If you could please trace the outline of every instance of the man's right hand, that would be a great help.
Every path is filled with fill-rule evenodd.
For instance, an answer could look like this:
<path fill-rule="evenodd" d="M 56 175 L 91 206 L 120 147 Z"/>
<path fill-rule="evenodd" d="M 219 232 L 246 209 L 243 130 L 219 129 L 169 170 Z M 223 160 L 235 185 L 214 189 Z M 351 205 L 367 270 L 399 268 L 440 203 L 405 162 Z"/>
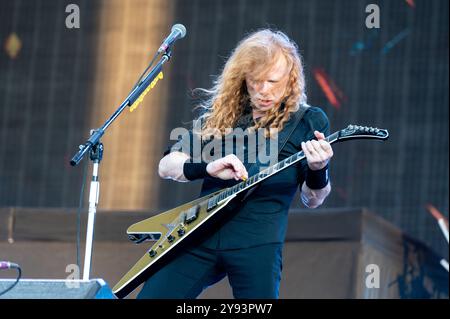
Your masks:
<path fill-rule="evenodd" d="M 231 154 L 224 157 L 209 163 L 206 168 L 207 172 L 210 176 L 219 178 L 223 180 L 236 179 L 234 180 L 248 179 L 248 173 L 245 167 L 238 157 L 233 154 Z"/>

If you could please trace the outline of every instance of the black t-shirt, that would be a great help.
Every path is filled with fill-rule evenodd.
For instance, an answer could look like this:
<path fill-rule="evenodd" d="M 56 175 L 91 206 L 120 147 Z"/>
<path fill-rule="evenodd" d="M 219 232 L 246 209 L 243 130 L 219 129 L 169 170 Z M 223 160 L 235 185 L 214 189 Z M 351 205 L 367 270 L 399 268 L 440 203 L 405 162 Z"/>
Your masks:
<path fill-rule="evenodd" d="M 280 243 L 284 242 L 287 226 L 287 214 L 293 198 L 299 186 L 303 184 L 307 168 L 306 159 L 295 164 L 260 182 L 257 188 L 239 206 L 238 211 L 233 212 L 233 217 L 225 223 L 206 240 L 203 245 L 210 248 L 219 249 L 233 249 L 251 247 L 271 243 Z M 248 146 L 248 142 L 243 144 L 235 143 L 232 148 L 225 146 L 225 140 L 201 142 L 191 130 L 183 135 L 174 145 L 165 152 L 178 151 L 184 152 L 197 161 L 206 157 L 201 158 L 201 152 L 207 150 L 207 153 L 218 158 L 231 153 L 235 154 L 242 160 L 248 171 L 249 167 L 255 173 L 264 167 L 258 160 L 256 167 L 249 160 L 259 159 L 258 154 L 252 156 L 252 151 Z M 314 129 L 329 136 L 329 123 L 326 115 L 319 107 L 308 107 L 302 118 L 282 149 L 276 155 L 275 161 L 280 161 L 296 153 L 301 151 L 301 142 L 314 139 Z M 206 177 L 203 182 L 200 197 L 224 188 L 232 186 L 239 182 L 232 180 L 223 180 L 211 177 Z M 244 121 L 243 126 L 252 125 L 251 121 Z M 257 138 L 257 144 L 260 148 L 263 141 Z M 208 143 L 216 143 L 216 147 L 208 147 Z M 218 149 L 225 152 L 216 154 Z M 196 147 L 191 147 L 194 143 L 198 143 Z M 272 156 L 270 164 L 274 161 Z M 238 150 L 240 146 L 243 150 Z M 213 152 L 209 152 L 212 148 Z"/>

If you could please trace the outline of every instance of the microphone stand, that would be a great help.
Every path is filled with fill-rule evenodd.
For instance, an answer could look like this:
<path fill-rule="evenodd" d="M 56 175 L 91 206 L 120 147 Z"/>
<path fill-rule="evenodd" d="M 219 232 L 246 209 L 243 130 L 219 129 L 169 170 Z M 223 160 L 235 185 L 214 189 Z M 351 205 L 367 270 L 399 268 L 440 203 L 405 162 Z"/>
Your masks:
<path fill-rule="evenodd" d="M 88 220 L 86 238 L 85 256 L 83 274 L 83 280 L 89 280 L 92 256 L 92 246 L 94 235 L 94 230 L 95 218 L 98 202 L 100 190 L 99 178 L 98 177 L 99 165 L 102 159 L 104 149 L 103 145 L 100 141 L 106 130 L 112 123 L 123 111 L 128 106 L 132 106 L 133 104 L 156 78 L 162 70 L 163 64 L 171 59 L 171 52 L 169 47 L 164 53 L 160 60 L 140 83 L 136 85 L 118 108 L 104 124 L 99 128 L 92 130 L 90 138 L 83 144 L 79 146 L 79 150 L 73 157 L 70 162 L 71 166 L 76 166 L 89 151 L 90 159 L 93 163 L 93 169 L 92 178 L 90 186 Z"/>

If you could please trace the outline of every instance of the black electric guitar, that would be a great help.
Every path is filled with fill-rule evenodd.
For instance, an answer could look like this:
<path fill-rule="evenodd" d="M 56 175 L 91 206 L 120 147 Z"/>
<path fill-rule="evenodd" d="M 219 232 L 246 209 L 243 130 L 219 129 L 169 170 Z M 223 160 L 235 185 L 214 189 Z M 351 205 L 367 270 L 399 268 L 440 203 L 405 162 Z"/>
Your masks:
<path fill-rule="evenodd" d="M 265 169 L 243 181 L 231 187 L 218 191 L 185 204 L 132 225 L 126 230 L 130 240 L 136 243 L 141 243 L 145 241 L 156 241 L 145 254 L 120 280 L 113 288 L 114 294 L 119 298 L 124 298 L 165 264 L 169 258 L 175 254 L 186 240 L 200 227 L 213 217 L 217 212 L 223 208 L 239 194 L 251 188 L 265 179 L 302 160 L 307 156 L 301 151 Z M 331 144 L 352 139 L 366 139 L 385 140 L 390 136 L 387 130 L 353 125 L 349 125 L 348 127 L 332 134 L 325 139 Z"/>

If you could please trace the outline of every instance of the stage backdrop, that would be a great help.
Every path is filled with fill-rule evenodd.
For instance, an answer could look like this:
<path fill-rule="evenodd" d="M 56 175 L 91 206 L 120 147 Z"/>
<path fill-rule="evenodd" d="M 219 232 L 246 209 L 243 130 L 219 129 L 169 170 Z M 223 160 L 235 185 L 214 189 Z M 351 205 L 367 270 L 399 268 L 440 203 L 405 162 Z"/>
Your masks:
<path fill-rule="evenodd" d="M 367 207 L 413 236 L 422 240 L 443 256 L 448 257 L 448 246 L 427 209 L 429 203 L 448 217 L 448 5 L 448 0 L 372 1 L 359 0 L 337 1 L 330 0 L 308 1 L 217 1 L 195 0 L 190 1 L 136 0 L 131 1 L 43 0 L 0 0 L 0 206 L 49 207 L 77 207 L 84 165 L 72 169 L 67 163 L 79 145 L 89 137 L 89 129 L 101 125 L 122 101 L 173 24 L 182 23 L 187 27 L 187 36 L 176 43 L 171 61 L 167 65 L 163 78 L 134 113 L 126 112 L 112 125 L 104 137 L 105 151 L 100 170 L 101 189 L 100 208 L 120 210 L 163 210 L 190 200 L 198 194 L 199 184 L 181 184 L 161 180 L 157 174 L 157 165 L 173 128 L 191 125 L 195 100 L 190 91 L 197 87 L 209 88 L 232 49 L 245 34 L 263 27 L 281 29 L 298 43 L 305 63 L 309 104 L 323 108 L 329 118 L 332 132 L 352 123 L 387 128 L 390 132 L 390 140 L 384 143 L 355 141 L 336 145 L 331 167 L 333 191 L 323 207 Z M 380 8 L 380 27 L 370 29 L 366 27 L 367 7 L 372 2 Z M 80 28 L 67 28 L 68 4 L 75 4 L 79 7 Z"/>

